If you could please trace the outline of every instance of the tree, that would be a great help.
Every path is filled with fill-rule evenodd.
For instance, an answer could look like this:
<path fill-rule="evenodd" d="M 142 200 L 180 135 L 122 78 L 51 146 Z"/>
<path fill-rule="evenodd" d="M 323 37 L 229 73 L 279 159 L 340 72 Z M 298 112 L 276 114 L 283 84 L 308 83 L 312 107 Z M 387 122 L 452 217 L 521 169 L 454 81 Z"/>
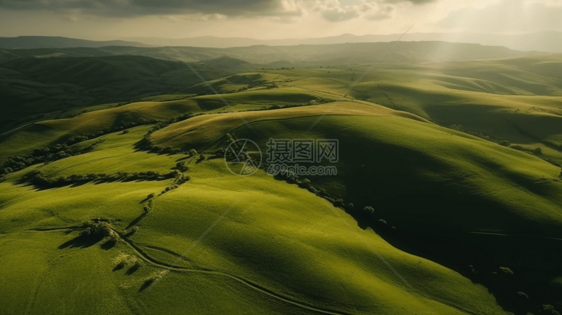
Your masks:
<path fill-rule="evenodd" d="M 373 216 L 375 212 L 374 208 L 370 206 L 367 206 L 363 208 L 363 211 L 365 215 L 371 217 Z"/>
<path fill-rule="evenodd" d="M 506 267 L 499 267 L 499 274 L 507 277 L 511 277 L 515 274 L 514 273 L 510 268 Z"/>
<path fill-rule="evenodd" d="M 542 149 L 537 147 L 538 148 L 536 148 L 533 150 L 534 154 L 538 155 L 542 155 Z"/>
<path fill-rule="evenodd" d="M 185 162 L 178 162 L 176 165 L 176 167 L 179 171 L 184 172 L 188 170 L 188 168 L 185 164 Z"/>
<path fill-rule="evenodd" d="M 335 208 L 336 207 L 339 207 L 344 208 L 345 206 L 343 199 L 336 199 L 334 203 Z"/>
<path fill-rule="evenodd" d="M 198 154 L 196 150 L 195 149 L 191 149 L 190 151 L 189 149 L 189 156 L 193 157 L 197 155 Z"/>

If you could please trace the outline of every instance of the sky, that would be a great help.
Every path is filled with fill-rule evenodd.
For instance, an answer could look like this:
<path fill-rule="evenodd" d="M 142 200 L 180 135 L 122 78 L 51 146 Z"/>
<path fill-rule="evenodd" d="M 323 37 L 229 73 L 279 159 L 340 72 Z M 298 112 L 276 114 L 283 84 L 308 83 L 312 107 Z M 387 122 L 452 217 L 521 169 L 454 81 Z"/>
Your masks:
<path fill-rule="evenodd" d="M 259 39 L 312 38 L 350 34 L 358 35 L 375 34 L 401 34 L 414 24 L 412 32 L 418 33 L 441 32 L 470 32 L 522 34 L 543 31 L 562 31 L 562 0 L 159 0 L 155 1 L 145 0 L 0 0 L 0 36 L 7 37 L 30 35 L 61 36 L 95 40 L 126 39 L 141 37 L 154 37 L 151 27 L 166 38 L 181 38 L 203 36 L 232 37 L 247 37 Z"/>

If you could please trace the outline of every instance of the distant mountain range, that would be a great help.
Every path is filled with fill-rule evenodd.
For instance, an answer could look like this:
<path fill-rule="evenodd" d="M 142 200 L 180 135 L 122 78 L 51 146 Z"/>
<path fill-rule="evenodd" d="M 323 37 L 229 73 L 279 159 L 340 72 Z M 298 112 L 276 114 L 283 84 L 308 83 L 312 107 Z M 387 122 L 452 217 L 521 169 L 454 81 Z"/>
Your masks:
<path fill-rule="evenodd" d="M 62 37 L 32 36 L 21 36 L 19 37 L 0 37 L 0 48 L 9 49 L 26 49 L 49 48 L 62 48 L 81 47 L 96 48 L 108 46 L 126 46 L 147 47 L 151 45 L 137 42 L 119 40 L 105 41 L 95 41 Z"/>
<path fill-rule="evenodd" d="M 402 41 L 439 41 L 457 43 L 472 43 L 484 45 L 501 46 L 520 51 L 538 51 L 550 53 L 562 53 L 562 32 L 552 31 L 517 35 L 501 34 L 467 33 L 417 33 L 407 34 Z M 354 43 L 392 42 L 399 38 L 400 34 L 380 35 L 368 35 L 358 36 L 350 34 L 343 34 L 338 36 L 302 39 L 286 39 L 264 40 L 238 37 L 219 37 L 209 36 L 175 39 L 166 39 L 169 44 L 176 46 L 219 48 L 242 47 L 261 45 L 272 46 L 315 45 Z M 96 41 L 59 37 L 29 36 L 21 36 L 12 38 L 0 37 L 0 48 L 11 49 L 56 48 L 86 47 L 95 48 L 110 46 L 121 46 L 144 47 L 153 46 L 160 47 L 164 46 L 162 40 L 156 37 L 136 38 L 129 38 L 127 42 L 122 40 L 102 41 Z"/>
<path fill-rule="evenodd" d="M 263 68 L 333 66 L 365 64 L 372 63 L 388 49 L 393 44 L 386 42 L 377 43 L 351 43 L 326 45 L 256 46 L 224 48 L 178 47 L 173 51 L 166 47 L 134 47 L 66 48 L 14 49 L 0 49 L 0 63 L 23 58 L 103 57 L 120 55 L 141 56 L 167 60 L 178 61 L 199 62 L 205 60 L 216 59 L 212 63 L 217 70 L 225 70 L 234 68 L 235 72 L 251 70 L 256 67 Z M 517 57 L 542 53 L 538 52 L 521 52 L 498 46 L 485 46 L 477 44 L 451 43 L 434 41 L 414 42 L 405 41 L 398 44 L 381 60 L 381 64 L 386 64 L 410 62 L 422 62 L 460 61 Z M 231 59 L 220 59 L 220 57 L 228 57 L 240 60 L 236 63 Z M 255 65 L 250 67 L 240 61 Z"/>
<path fill-rule="evenodd" d="M 562 53 L 562 32 L 542 32 L 517 35 L 473 33 L 418 33 L 408 34 L 402 39 L 405 41 L 441 41 L 459 43 L 474 43 L 483 45 L 502 46 L 515 50 L 526 51 L 540 51 L 552 53 Z M 341 34 L 343 35 L 329 37 L 302 39 L 289 39 L 261 40 L 249 38 L 227 38 L 208 36 L 197 37 L 178 39 L 166 39 L 170 45 L 177 46 L 206 47 L 222 48 L 260 45 L 277 46 L 300 45 L 336 44 L 347 43 L 384 42 L 395 41 L 401 34 L 381 35 L 368 35 L 358 36 L 350 34 Z M 163 44 L 160 38 L 130 38 L 133 40 L 155 46 L 162 46 Z"/>

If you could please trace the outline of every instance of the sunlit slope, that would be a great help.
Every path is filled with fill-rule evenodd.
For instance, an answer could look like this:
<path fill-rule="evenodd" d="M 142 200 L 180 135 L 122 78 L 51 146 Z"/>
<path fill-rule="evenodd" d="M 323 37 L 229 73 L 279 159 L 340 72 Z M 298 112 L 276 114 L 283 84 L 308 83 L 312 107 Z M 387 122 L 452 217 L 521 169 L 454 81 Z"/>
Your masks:
<path fill-rule="evenodd" d="M 120 127 L 129 123 L 158 120 L 165 121 L 186 114 L 192 114 L 227 111 L 261 110 L 273 106 L 302 106 L 311 103 L 328 102 L 333 96 L 295 88 L 286 88 L 266 89 L 262 88 L 229 94 L 192 96 L 186 95 L 153 97 L 154 100 L 140 101 L 116 107 L 105 108 L 91 107 L 92 110 L 72 118 L 42 120 L 7 133 L 0 135 L 0 144 L 3 149 L 0 153 L 0 163 L 7 157 L 19 154 L 29 154 L 35 149 L 62 142 L 72 136 L 88 134 Z M 245 77 L 251 80 L 252 74 L 239 77 Z"/>
<path fill-rule="evenodd" d="M 158 155 L 135 151 L 134 146 L 147 129 L 139 126 L 126 135 L 112 134 L 91 153 L 60 160 L 38 168 L 47 175 L 63 175 L 126 171 L 131 172 L 172 169 L 180 158 L 187 162 L 192 180 L 171 191 L 158 195 L 171 181 L 153 181 L 93 183 L 41 190 L 15 183 L 25 171 L 12 174 L 0 186 L 3 192 L 0 196 L 0 239 L 2 268 L 0 272 L 0 300 L 5 311 L 15 313 L 25 310 L 30 314 L 61 313 L 171 314 L 189 310 L 190 314 L 455 314 L 504 314 L 487 290 L 452 271 L 428 260 L 402 252 L 391 246 L 371 230 L 360 230 L 349 215 L 303 189 L 275 180 L 261 172 L 249 178 L 234 176 L 226 170 L 221 158 L 198 163 L 182 156 Z M 122 232 L 132 225 L 140 228 L 136 233 L 113 247 L 104 240 L 87 241 L 78 237 L 78 232 L 56 228 L 80 225 L 83 221 L 95 218 L 112 218 L 115 231 Z M 127 267 L 119 269 L 113 261 L 121 252 L 143 259 L 144 265 L 137 270 Z M 152 287 L 146 288 L 146 279 L 174 264 L 172 270 Z M 231 209 L 183 259 L 178 259 L 227 209 Z M 150 214 L 143 216 L 143 201 L 149 193 L 156 193 Z M 412 288 L 405 284 L 361 239 L 385 258 Z"/>
<path fill-rule="evenodd" d="M 263 121 L 267 123 L 279 120 L 307 117 L 316 117 L 325 114 L 331 116 L 396 116 L 419 121 L 426 121 L 422 118 L 405 112 L 396 111 L 369 103 L 358 101 L 343 101 L 336 103 L 329 103 L 322 105 L 314 105 L 303 107 L 254 112 L 228 113 L 198 116 L 156 132 L 151 136 L 151 140 L 154 145 L 163 147 L 172 146 L 187 149 L 195 147 L 200 149 L 212 145 L 218 145 L 217 141 L 223 139 L 225 134 L 247 123 Z"/>
<path fill-rule="evenodd" d="M 403 64 L 399 65 L 380 65 L 368 74 L 348 93 L 347 97 L 369 101 L 395 109 L 407 111 L 433 121 L 442 126 L 461 125 L 465 130 L 487 136 L 497 140 L 506 140 L 530 150 L 540 147 L 545 155 L 562 163 L 562 153 L 560 149 L 562 142 L 562 79 L 558 70 L 562 67 L 562 59 L 558 54 L 530 57 L 460 62 Z M 274 72 L 293 78 L 284 85 L 339 95 L 343 94 L 368 67 L 336 67 L 328 69 L 290 70 Z"/>
<path fill-rule="evenodd" d="M 224 134 L 233 132 L 237 137 L 251 139 L 261 144 L 264 153 L 268 138 L 289 139 L 304 139 L 309 138 L 340 139 L 340 158 L 337 178 L 324 177 L 317 179 L 318 184 L 327 188 L 347 201 L 360 206 L 372 205 L 403 223 L 416 224 L 420 222 L 441 228 L 490 231 L 540 232 L 552 236 L 560 236 L 559 228 L 562 224 L 562 184 L 559 178 L 560 169 L 531 155 L 425 122 L 399 116 L 400 112 L 386 110 L 381 107 L 357 105 L 365 112 L 346 112 L 350 105 L 343 103 L 334 107 L 312 131 L 306 131 L 323 112 L 323 106 L 308 107 L 299 113 L 287 109 L 258 113 L 259 119 L 250 118 L 249 112 L 242 116 L 258 132 L 253 132 L 243 121 L 232 115 L 200 117 L 170 126 L 153 134 L 153 143 L 162 146 L 196 146 L 198 137 L 204 137 L 204 143 L 214 143 L 214 147 L 226 145 Z M 211 126 L 224 126 L 219 129 Z"/>
<path fill-rule="evenodd" d="M 270 139 L 339 139 L 338 176 L 304 176 L 311 180 L 314 187 L 324 189 L 334 198 L 342 198 L 345 203 L 354 203 L 353 210 L 348 210 L 357 218 L 365 217 L 360 210 L 371 205 L 375 210 L 375 220 L 384 219 L 410 241 L 424 235 L 433 235 L 434 239 L 424 244 L 402 248 L 447 265 L 452 264 L 457 271 L 464 271 L 474 258 L 484 261 L 488 269 L 506 265 L 514 268 L 533 296 L 541 296 L 550 290 L 561 274 L 559 268 L 562 258 L 559 254 L 562 222 L 562 180 L 559 168 L 532 155 L 426 122 L 402 117 L 389 112 L 385 115 L 326 115 L 311 131 L 307 131 L 320 115 L 297 117 L 283 117 L 278 110 L 263 114 L 260 120 L 250 121 L 250 126 L 244 126 L 241 120 L 225 116 L 224 128 L 216 131 L 216 137 L 222 132 L 234 134 L 238 138 L 248 138 L 260 144 L 263 153 L 267 152 L 266 142 Z M 206 147 L 199 146 L 200 130 L 209 130 L 211 126 L 223 126 L 219 118 L 208 125 L 193 121 L 194 131 L 179 128 L 182 124 L 188 128 L 187 122 L 171 126 L 154 134 L 155 143 L 163 145 L 174 144 L 211 151 L 227 145 L 226 137 L 203 140 L 214 144 Z M 453 254 L 450 245 L 460 250 Z"/>

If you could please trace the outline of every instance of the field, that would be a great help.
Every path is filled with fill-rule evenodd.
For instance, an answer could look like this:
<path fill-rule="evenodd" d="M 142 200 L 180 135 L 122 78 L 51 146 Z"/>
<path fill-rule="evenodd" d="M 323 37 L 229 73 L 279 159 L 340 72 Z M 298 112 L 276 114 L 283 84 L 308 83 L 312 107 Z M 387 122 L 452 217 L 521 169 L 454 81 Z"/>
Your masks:
<path fill-rule="evenodd" d="M 103 76 L 124 65 L 117 57 L 78 57 L 72 62 L 84 72 L 72 72 L 66 57 L 38 60 L 16 59 L 0 64 L 0 69 L 18 70 L 18 81 L 30 73 L 65 87 L 57 98 L 75 88 L 78 105 L 45 102 L 47 109 L 30 104 L 11 110 L 0 135 L 0 163 L 4 163 L 0 180 L 0 314 L 177 314 L 538 314 L 543 305 L 562 306 L 562 105 L 562 58 L 556 55 L 496 56 L 501 50 L 489 48 L 477 51 L 457 50 L 468 61 L 419 60 L 398 55 L 366 75 L 359 84 L 343 95 L 369 66 L 365 64 L 328 64 L 266 69 L 231 56 L 197 64 L 218 94 L 193 77 L 179 79 L 181 63 L 136 56 L 125 66 L 129 71 L 113 77 L 115 90 L 103 92 Z M 320 164 L 338 168 L 335 176 L 272 176 L 267 173 L 266 153 L 270 139 L 338 139 L 339 160 Z M 251 139 L 261 148 L 263 165 L 252 176 L 236 176 L 227 169 L 224 151 L 237 139 Z M 139 95 L 138 91 L 154 83 L 162 85 Z M 70 70 L 51 77 L 53 66 Z M 125 89 L 124 100 L 108 97 Z M 12 85 L 16 73 L 1 77 Z M 146 82 L 131 82 L 132 77 L 147 77 Z M 301 47 L 297 52 L 304 54 L 311 47 Z"/>

